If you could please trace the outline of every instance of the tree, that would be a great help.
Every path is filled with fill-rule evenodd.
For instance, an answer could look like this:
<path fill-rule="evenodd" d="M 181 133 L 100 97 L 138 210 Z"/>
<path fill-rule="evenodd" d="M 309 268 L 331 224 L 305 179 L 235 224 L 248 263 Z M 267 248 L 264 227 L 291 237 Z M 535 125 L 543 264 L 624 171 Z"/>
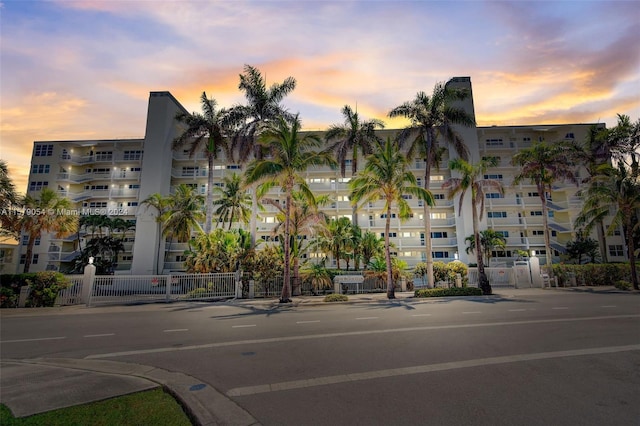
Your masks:
<path fill-rule="evenodd" d="M 188 273 L 215 273 L 234 272 L 242 265 L 251 251 L 247 232 L 240 229 L 227 231 L 220 229 L 216 229 L 209 234 L 202 233 L 194 240 L 192 249 L 186 251 L 185 266 Z"/>
<path fill-rule="evenodd" d="M 485 296 L 493 293 L 484 269 L 483 252 L 483 248 L 480 238 L 479 221 L 483 218 L 484 209 L 485 189 L 490 189 L 495 190 L 502 194 L 504 191 L 500 182 L 492 179 L 480 179 L 490 167 L 495 167 L 498 161 L 496 157 L 489 157 L 481 160 L 476 164 L 472 164 L 460 158 L 449 161 L 449 168 L 453 171 L 457 171 L 461 174 L 459 178 L 453 177 L 449 179 L 441 186 L 448 191 L 447 194 L 450 199 L 459 194 L 459 216 L 462 212 L 462 208 L 465 194 L 469 190 L 471 190 L 471 196 L 472 214 L 474 238 L 474 245 L 476 254 L 479 280 L 479 286 Z"/>
<path fill-rule="evenodd" d="M 361 253 L 363 264 L 365 265 L 365 269 L 367 268 L 372 258 L 378 257 L 384 255 L 385 246 L 385 242 L 384 238 L 377 237 L 375 233 L 366 230 L 362 237 L 361 242 Z"/>
<path fill-rule="evenodd" d="M 29 272 L 32 261 L 34 244 L 36 239 L 41 237 L 42 233 L 55 233 L 55 238 L 61 238 L 76 232 L 78 225 L 78 215 L 66 214 L 73 206 L 72 202 L 66 198 L 61 197 L 55 192 L 48 188 L 44 188 L 40 193 L 40 197 L 37 198 L 31 195 L 26 195 L 22 202 L 25 209 L 25 213 L 21 218 L 20 224 L 21 230 L 28 232 L 28 238 L 25 263 L 23 273 Z"/>
<path fill-rule="evenodd" d="M 521 150 L 512 157 L 512 164 L 520 168 L 520 172 L 515 176 L 513 184 L 516 185 L 527 179 L 535 185 L 541 201 L 546 255 L 546 268 L 550 278 L 553 278 L 549 225 L 548 220 L 548 198 L 552 190 L 552 185 L 557 181 L 567 181 L 576 182 L 574 171 L 574 165 L 571 155 L 571 150 L 561 143 L 551 144 L 544 142 L 539 142 L 528 148 Z"/>
<path fill-rule="evenodd" d="M 228 150 L 223 127 L 224 117 L 227 112 L 223 109 L 217 110 L 217 100 L 208 98 L 205 91 L 201 96 L 202 113 L 191 113 L 179 112 L 175 117 L 177 121 L 184 124 L 186 128 L 180 136 L 174 139 L 172 146 L 174 150 L 189 144 L 189 158 L 198 152 L 203 152 L 207 158 L 208 164 L 207 176 L 208 178 L 205 207 L 206 213 L 204 227 L 204 232 L 209 233 L 212 227 L 213 213 L 213 174 L 214 162 L 218 157 L 219 152 L 223 149 Z"/>
<path fill-rule="evenodd" d="M 313 150 L 321 144 L 318 136 L 312 134 L 300 135 L 301 123 L 297 116 L 291 125 L 282 117 L 275 122 L 270 124 L 258 139 L 259 143 L 267 148 L 271 154 L 271 158 L 255 159 L 247 168 L 246 174 L 248 184 L 267 182 L 280 186 L 285 196 L 284 214 L 285 218 L 284 227 L 284 282 L 280 302 L 285 303 L 291 302 L 290 264 L 291 258 L 290 245 L 292 192 L 296 187 L 309 202 L 313 204 L 313 195 L 305 180 L 301 175 L 310 166 L 335 165 L 335 161 L 326 153 Z"/>
<path fill-rule="evenodd" d="M 18 239 L 20 234 L 20 215 L 17 209 L 19 198 L 14 184 L 9 175 L 7 163 L 3 160 L 0 160 L 0 238 L 8 238 Z"/>
<path fill-rule="evenodd" d="M 598 250 L 599 246 L 598 242 L 586 236 L 582 233 L 578 233 L 573 241 L 567 242 L 566 247 L 567 255 L 568 259 L 575 260 L 577 264 L 583 264 L 583 256 L 587 258 L 587 262 L 591 263 L 595 263 L 598 255 Z"/>
<path fill-rule="evenodd" d="M 191 234 L 194 229 L 201 234 L 203 231 L 199 223 L 203 219 L 202 210 L 202 205 L 205 198 L 198 194 L 194 188 L 184 184 L 180 184 L 175 188 L 175 192 L 167 197 L 167 208 L 161 217 L 164 223 L 165 231 L 172 239 L 175 238 L 180 242 L 190 242 Z"/>
<path fill-rule="evenodd" d="M 640 210 L 640 183 L 638 171 L 628 169 L 621 160 L 617 168 L 607 165 L 602 165 L 596 177 L 585 193 L 584 202 L 582 213 L 587 227 L 592 225 L 594 219 L 599 217 L 603 205 L 610 206 L 613 212 L 613 216 L 607 230 L 607 235 L 611 235 L 622 226 L 625 241 L 627 245 L 631 271 L 631 278 L 634 289 L 639 290 L 636 261 L 634 230 L 638 228 L 639 219 L 638 214 Z"/>
<path fill-rule="evenodd" d="M 327 131 L 325 135 L 325 139 L 329 145 L 327 150 L 336 154 L 337 161 L 340 165 L 341 176 L 345 178 L 346 164 L 347 160 L 351 159 L 351 170 L 352 176 L 356 174 L 358 162 L 358 152 L 360 151 L 364 156 L 370 154 L 372 150 L 372 145 L 375 141 L 379 141 L 379 137 L 375 134 L 375 130 L 384 128 L 384 123 L 380 120 L 374 119 L 362 122 L 356 110 L 355 113 L 349 105 L 345 105 L 341 111 L 344 117 L 344 124 L 340 125 L 332 125 Z M 352 216 L 352 223 L 358 225 L 356 209 L 354 205 Z"/>
<path fill-rule="evenodd" d="M 266 79 L 258 69 L 249 65 L 244 65 L 244 74 L 240 74 L 240 82 L 238 88 L 244 93 L 247 104 L 234 106 L 229 112 L 227 119 L 229 127 L 234 128 L 232 140 L 232 151 L 238 153 L 238 162 L 245 165 L 252 156 L 254 160 L 262 160 L 265 146 L 258 142 L 258 138 L 263 131 L 271 125 L 277 124 L 280 119 L 284 119 L 287 123 L 293 123 L 295 116 L 287 112 L 281 103 L 286 96 L 295 89 L 296 81 L 293 77 L 288 77 L 281 83 L 275 83 L 267 88 Z M 252 198 L 252 208 L 250 220 L 251 243 L 254 248 L 256 244 L 258 200 L 257 188 L 254 187 L 251 194 Z"/>
<path fill-rule="evenodd" d="M 399 220 L 406 220 L 411 213 L 411 208 L 402 195 L 412 195 L 422 200 L 427 204 L 434 205 L 433 195 L 427 190 L 418 186 L 416 178 L 408 169 L 408 160 L 401 152 L 398 145 L 388 138 L 384 144 L 376 142 L 373 153 L 367 157 L 364 170 L 349 182 L 352 193 L 352 200 L 356 203 L 374 202 L 384 198 L 384 206 L 383 211 L 386 217 L 385 228 L 385 256 L 387 271 L 387 296 L 390 300 L 395 298 L 394 283 L 392 277 L 392 268 L 389 236 L 392 207 L 397 203 Z"/>
<path fill-rule="evenodd" d="M 156 270 L 156 274 L 160 273 L 159 265 L 160 267 L 160 246 L 162 241 L 162 237 L 166 235 L 166 227 L 163 226 L 165 216 L 169 207 L 169 199 L 158 193 L 153 193 L 139 204 L 144 207 L 155 209 L 156 213 L 157 233 L 157 247 Z"/>
<path fill-rule="evenodd" d="M 340 270 L 340 260 L 345 259 L 352 239 L 352 222 L 346 217 L 331 218 L 326 224 L 320 239 L 319 244 L 321 248 L 335 259 L 337 269 Z"/>
<path fill-rule="evenodd" d="M 233 173 L 232 175 L 223 177 L 223 188 L 217 187 L 213 190 L 221 197 L 212 202 L 217 208 L 214 213 L 218 217 L 217 224 L 229 223 L 228 229 L 230 230 L 233 222 L 241 222 L 245 224 L 249 222 L 251 201 L 251 196 L 247 194 L 242 185 L 242 180 L 239 174 Z"/>
<path fill-rule="evenodd" d="M 438 145 L 438 137 L 442 138 L 452 146 L 460 158 L 468 161 L 468 149 L 458 134 L 453 130 L 452 125 L 456 124 L 470 126 L 475 124 L 475 119 L 462 108 L 453 106 L 451 102 L 463 100 L 470 96 L 469 91 L 462 89 L 455 89 L 443 83 L 436 83 L 431 96 L 423 92 L 418 92 L 413 100 L 407 102 L 389 111 L 389 117 L 404 117 L 410 119 L 410 125 L 400 133 L 399 138 L 402 147 L 406 141 L 410 143 L 407 155 L 410 160 L 414 158 L 422 158 L 425 162 L 424 189 L 428 191 L 432 167 L 438 167 L 443 151 Z M 430 206 L 424 204 L 425 245 L 428 282 L 433 285 L 433 260 L 431 234 L 431 219 Z"/>
<path fill-rule="evenodd" d="M 490 261 L 492 257 L 492 251 L 496 250 L 503 251 L 506 247 L 506 240 L 503 234 L 492 229 L 488 229 L 480 232 L 480 244 L 484 251 L 483 254 L 485 257 L 486 265 L 490 265 Z M 470 245 L 466 248 L 466 253 L 475 252 L 476 248 L 475 241 L 475 235 L 471 235 L 465 239 L 465 242 Z"/>

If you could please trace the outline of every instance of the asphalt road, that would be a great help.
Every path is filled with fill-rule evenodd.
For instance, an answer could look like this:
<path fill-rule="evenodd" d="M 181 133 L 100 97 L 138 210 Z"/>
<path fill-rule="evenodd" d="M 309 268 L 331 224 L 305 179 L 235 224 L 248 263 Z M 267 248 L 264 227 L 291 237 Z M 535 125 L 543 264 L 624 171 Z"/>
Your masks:
<path fill-rule="evenodd" d="M 0 352 L 1 359 L 45 357 L 102 359 L 145 364 L 189 374 L 215 386 L 266 425 L 640 425 L 640 297 L 636 294 L 604 294 L 557 292 L 524 295 L 515 291 L 503 298 L 415 300 L 369 304 L 267 308 L 214 304 L 162 305 L 67 310 L 60 314 L 3 315 Z"/>

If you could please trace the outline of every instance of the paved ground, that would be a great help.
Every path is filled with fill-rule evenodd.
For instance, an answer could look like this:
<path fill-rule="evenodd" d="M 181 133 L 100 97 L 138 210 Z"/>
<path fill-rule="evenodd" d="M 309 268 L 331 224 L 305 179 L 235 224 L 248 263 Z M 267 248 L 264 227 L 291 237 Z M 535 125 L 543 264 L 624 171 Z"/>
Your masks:
<path fill-rule="evenodd" d="M 216 424 L 247 425 L 258 424 L 255 418 L 226 396 L 216 390 L 212 385 L 189 375 L 143 365 L 102 360 L 37 358 L 33 359 L 1 359 L 0 364 L 0 401 L 8 406 L 16 416 L 21 417 L 56 409 L 85 403 L 162 386 L 177 397 L 197 424 L 210 425 Z M 116 312 L 120 307 L 98 308 L 66 307 L 62 308 L 2 310 L 2 317 L 32 316 L 58 314 L 63 315 L 103 311 Z M 491 299 L 522 297 L 552 292 L 617 292 L 612 288 L 583 288 L 542 290 L 538 289 L 495 289 L 496 295 L 482 298 Z M 383 294 L 350 295 L 350 303 L 383 305 L 390 303 Z M 277 306 L 277 300 L 237 300 L 220 303 L 245 306 Z M 312 306 L 323 303 L 320 298 L 308 297 L 299 297 L 294 300 L 295 306 Z M 398 302 L 411 298 L 413 293 L 397 293 Z M 140 305 L 140 311 L 158 309 L 158 305 Z"/>

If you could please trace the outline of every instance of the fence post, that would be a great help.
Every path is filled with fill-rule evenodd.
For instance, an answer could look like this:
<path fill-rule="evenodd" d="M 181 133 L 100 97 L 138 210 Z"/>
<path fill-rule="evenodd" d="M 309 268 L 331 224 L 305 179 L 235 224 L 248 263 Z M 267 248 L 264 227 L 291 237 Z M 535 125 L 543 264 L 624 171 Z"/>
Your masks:
<path fill-rule="evenodd" d="M 243 294 L 242 293 L 242 270 L 240 269 L 236 271 L 235 278 L 235 297 L 238 299 L 242 299 Z"/>
<path fill-rule="evenodd" d="M 90 263 L 85 266 L 84 271 L 83 281 L 82 288 L 82 300 L 88 308 L 90 306 L 92 291 L 95 277 L 96 269 L 95 265 L 93 265 L 93 260 L 94 259 L 90 258 Z"/>
<path fill-rule="evenodd" d="M 172 275 L 170 274 L 166 276 L 166 291 L 165 298 L 166 302 L 169 302 L 171 300 L 172 280 Z"/>
<path fill-rule="evenodd" d="M 248 297 L 249 299 L 253 299 L 255 296 L 255 281 L 253 280 L 249 280 L 249 293 Z"/>

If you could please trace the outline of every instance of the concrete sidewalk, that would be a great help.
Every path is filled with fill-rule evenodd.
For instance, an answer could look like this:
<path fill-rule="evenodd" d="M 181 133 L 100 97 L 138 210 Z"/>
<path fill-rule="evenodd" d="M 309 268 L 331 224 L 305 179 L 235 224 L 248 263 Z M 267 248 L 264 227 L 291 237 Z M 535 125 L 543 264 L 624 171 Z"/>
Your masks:
<path fill-rule="evenodd" d="M 68 359 L 53 359 L 42 358 L 26 360 L 0 360 L 0 402 L 6 405 L 16 417 L 24 417 L 61 408 L 89 403 L 141 391 L 162 387 L 174 396 L 181 404 L 194 423 L 198 425 L 258 425 L 257 420 L 244 410 L 209 384 L 185 374 L 142 365 L 100 360 Z"/>

